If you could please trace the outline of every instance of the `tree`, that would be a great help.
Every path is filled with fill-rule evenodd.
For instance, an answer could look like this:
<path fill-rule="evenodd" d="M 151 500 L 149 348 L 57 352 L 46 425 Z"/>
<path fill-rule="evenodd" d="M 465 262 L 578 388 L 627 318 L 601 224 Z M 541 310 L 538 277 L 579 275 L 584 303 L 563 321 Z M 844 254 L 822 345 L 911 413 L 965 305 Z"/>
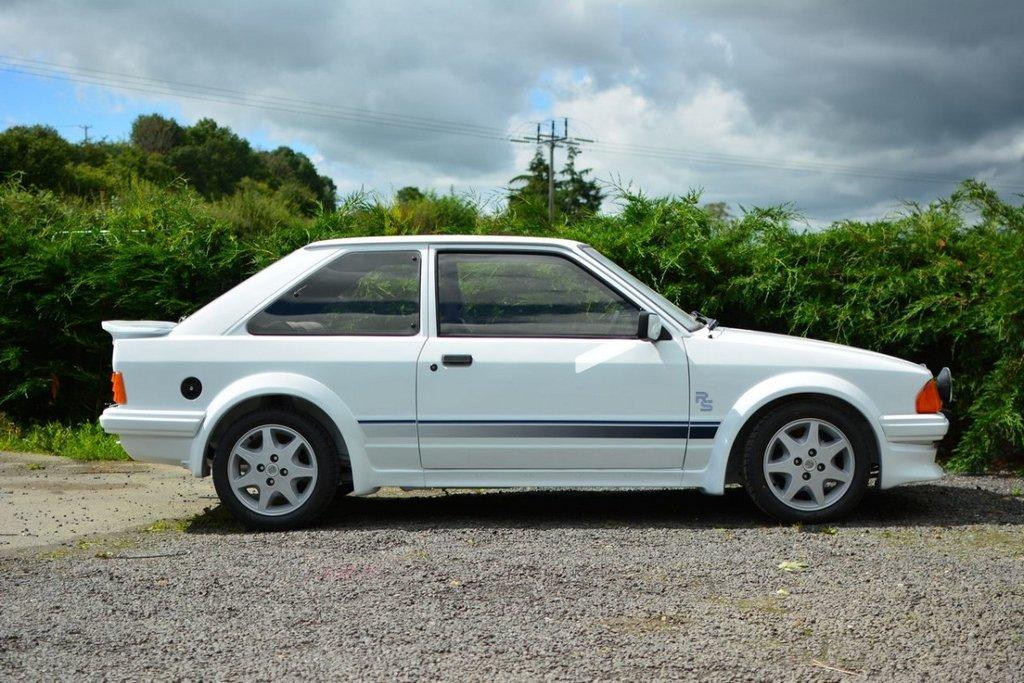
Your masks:
<path fill-rule="evenodd" d="M 712 202 L 706 204 L 703 208 L 712 219 L 719 221 L 727 221 L 732 217 L 728 209 L 728 204 L 725 202 Z"/>
<path fill-rule="evenodd" d="M 246 177 L 263 181 L 265 174 L 260 158 L 247 141 L 236 134 L 230 128 L 220 126 L 211 119 L 206 118 L 184 129 L 184 143 L 176 146 L 166 155 L 169 164 L 187 178 L 197 191 L 209 198 L 218 198 L 233 193 L 239 181 Z"/>
<path fill-rule="evenodd" d="M 259 156 L 265 169 L 269 185 L 276 189 L 283 189 L 291 196 L 307 194 L 313 197 L 313 203 L 300 204 L 301 211 L 309 216 L 315 213 L 318 204 L 328 209 L 334 209 L 336 202 L 336 186 L 330 178 L 319 174 L 311 160 L 304 154 L 285 146 L 281 146 L 271 152 L 260 152 Z"/>
<path fill-rule="evenodd" d="M 407 186 L 397 190 L 395 197 L 395 201 L 400 204 L 405 204 L 424 199 L 425 194 L 417 187 L 413 186 Z"/>
<path fill-rule="evenodd" d="M 539 147 L 529 165 L 526 173 L 515 176 L 510 182 L 510 190 L 508 200 L 510 210 L 532 214 L 542 208 L 546 217 L 547 200 L 550 169 L 548 164 Z M 517 183 L 521 187 L 514 187 Z"/>
<path fill-rule="evenodd" d="M 73 159 L 74 150 L 73 145 L 60 136 L 54 128 L 38 125 L 33 126 L 14 126 L 0 133 L 0 179 L 17 175 L 24 186 L 54 189 L 61 188 L 67 179 L 66 168 Z"/>
<path fill-rule="evenodd" d="M 603 194 L 596 181 L 585 177 L 590 173 L 590 169 L 577 170 L 575 160 L 579 153 L 578 148 L 569 147 L 566 164 L 555 179 L 555 214 L 569 220 L 575 219 L 598 211 L 603 199 Z M 510 182 L 509 208 L 521 213 L 538 214 L 541 210 L 546 217 L 550 168 L 539 147 L 525 173 L 514 177 Z"/>
<path fill-rule="evenodd" d="M 173 118 L 168 119 L 156 113 L 147 115 L 139 115 L 132 124 L 131 135 L 131 143 L 145 152 L 165 154 L 183 143 L 185 136 L 184 128 L 177 123 Z"/>
<path fill-rule="evenodd" d="M 574 218 L 595 213 L 599 210 L 603 199 L 603 194 L 596 181 L 586 178 L 592 169 L 576 170 L 575 160 L 579 153 L 579 148 L 571 145 L 568 149 L 567 160 L 560 174 L 563 179 L 556 182 L 556 207 L 563 215 Z"/>

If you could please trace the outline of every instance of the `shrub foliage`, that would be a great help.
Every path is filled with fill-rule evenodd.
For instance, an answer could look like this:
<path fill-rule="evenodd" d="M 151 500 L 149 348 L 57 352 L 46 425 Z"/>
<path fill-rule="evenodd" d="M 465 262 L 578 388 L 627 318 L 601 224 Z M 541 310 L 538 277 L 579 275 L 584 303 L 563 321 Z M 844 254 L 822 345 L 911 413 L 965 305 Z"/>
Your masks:
<path fill-rule="evenodd" d="M 94 419 L 108 399 L 111 343 L 98 324 L 105 319 L 178 319 L 288 252 L 314 240 L 347 236 L 440 233 L 546 234 L 587 241 L 687 309 L 698 308 L 729 326 L 754 328 L 837 341 L 953 369 L 958 397 L 952 408 L 953 438 L 947 441 L 951 468 L 977 471 L 1021 456 L 1024 442 L 1024 208 L 1005 203 L 981 183 L 966 182 L 950 197 L 925 207 L 911 206 L 889 219 L 871 222 L 843 221 L 821 231 L 802 231 L 797 217 L 784 207 L 750 210 L 735 218 L 700 205 L 698 193 L 666 199 L 623 193 L 620 211 L 610 215 L 588 214 L 571 223 L 542 226 L 515 211 L 485 212 L 472 199 L 419 193 L 391 202 L 363 194 L 343 198 L 338 207 L 306 219 L 282 198 L 255 191 L 211 203 L 173 179 L 161 185 L 127 179 L 101 200 L 67 197 L 9 182 L 0 189 L 0 411 L 23 423 L 51 420 L 70 422 Z M 147 131 L 148 146 L 171 145 L 177 131 Z"/>

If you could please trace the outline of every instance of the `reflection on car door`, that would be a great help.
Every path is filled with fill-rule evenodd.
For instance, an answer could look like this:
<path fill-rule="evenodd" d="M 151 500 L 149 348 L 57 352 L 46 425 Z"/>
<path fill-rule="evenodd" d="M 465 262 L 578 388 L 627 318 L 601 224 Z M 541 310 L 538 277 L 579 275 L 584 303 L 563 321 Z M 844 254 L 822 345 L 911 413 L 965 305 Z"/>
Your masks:
<path fill-rule="evenodd" d="M 417 365 L 417 420 L 422 465 L 429 469 L 627 469 L 682 468 L 687 434 L 687 379 L 685 353 L 679 339 L 653 343 L 636 338 L 639 307 L 566 254 L 540 251 L 454 251 L 439 249 L 434 253 L 436 333 L 428 338 Z"/>

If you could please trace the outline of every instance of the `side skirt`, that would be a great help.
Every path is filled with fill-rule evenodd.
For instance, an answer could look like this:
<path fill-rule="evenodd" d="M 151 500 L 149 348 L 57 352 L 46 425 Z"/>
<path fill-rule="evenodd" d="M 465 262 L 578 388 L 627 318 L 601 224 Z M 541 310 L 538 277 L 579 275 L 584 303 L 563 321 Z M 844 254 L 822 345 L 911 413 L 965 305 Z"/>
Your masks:
<path fill-rule="evenodd" d="M 600 487 L 605 488 L 688 488 L 684 481 L 684 472 L 679 469 L 637 470 L 561 470 L 545 469 L 523 470 L 446 470 L 424 470 L 424 486 L 430 488 L 496 488 L 519 487 L 584 488 Z"/>

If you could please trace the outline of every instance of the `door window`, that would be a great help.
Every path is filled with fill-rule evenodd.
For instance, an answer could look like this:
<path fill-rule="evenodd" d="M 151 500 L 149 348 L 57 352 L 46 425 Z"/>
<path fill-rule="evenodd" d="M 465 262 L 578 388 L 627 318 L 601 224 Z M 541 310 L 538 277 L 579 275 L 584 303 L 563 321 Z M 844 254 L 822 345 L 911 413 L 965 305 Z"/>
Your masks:
<path fill-rule="evenodd" d="M 440 336 L 555 337 L 586 337 L 636 338 L 640 309 L 571 260 L 554 254 L 520 253 L 442 252 L 437 255 L 438 330 Z"/>
<path fill-rule="evenodd" d="M 353 251 L 341 255 L 313 274 L 252 318 L 246 328 L 254 335 L 364 335 L 395 336 L 414 335 L 419 331 L 420 289 L 420 254 L 415 251 Z"/>

